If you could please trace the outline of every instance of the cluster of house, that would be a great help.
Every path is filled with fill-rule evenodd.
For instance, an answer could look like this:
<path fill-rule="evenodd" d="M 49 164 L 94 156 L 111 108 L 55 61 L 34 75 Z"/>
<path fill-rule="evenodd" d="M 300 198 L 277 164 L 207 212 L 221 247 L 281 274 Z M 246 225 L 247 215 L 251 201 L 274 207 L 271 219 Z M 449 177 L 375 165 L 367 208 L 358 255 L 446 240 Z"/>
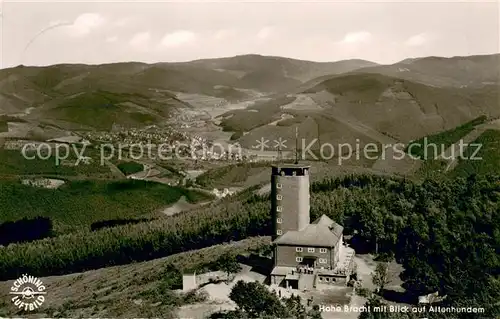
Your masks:
<path fill-rule="evenodd" d="M 62 180 L 57 179 L 39 178 L 34 178 L 32 179 L 23 179 L 21 182 L 23 185 L 35 187 L 48 188 L 56 188 L 66 183 Z"/>
<path fill-rule="evenodd" d="M 219 152 L 208 150 L 205 148 L 198 148 L 193 151 L 190 151 L 191 157 L 194 160 L 211 161 L 209 160 L 224 161 L 243 161 L 248 159 L 248 157 L 237 152 L 223 151 Z"/>
<path fill-rule="evenodd" d="M 82 134 L 86 139 L 91 140 L 110 143 L 119 143 L 128 145 L 137 144 L 167 144 L 169 143 L 173 145 L 179 142 L 185 142 L 191 138 L 188 134 L 168 129 L 160 129 L 156 127 L 148 127 L 144 129 L 125 129 L 110 131 L 94 131 L 82 133 Z"/>
<path fill-rule="evenodd" d="M 27 140 L 8 140 L 4 142 L 3 147 L 6 150 L 22 150 L 25 145 L 29 145 L 30 150 L 31 149 L 37 149 L 40 145 L 44 144 L 42 142 Z"/>
<path fill-rule="evenodd" d="M 85 139 L 109 143 L 119 143 L 123 145 L 141 145 L 153 149 L 155 149 L 161 145 L 162 149 L 162 154 L 167 155 L 168 152 L 174 153 L 183 158 L 189 158 L 193 160 L 198 160 L 207 161 L 211 160 L 232 161 L 241 161 L 247 159 L 239 153 L 215 148 L 211 142 L 201 135 L 195 135 L 168 129 L 159 129 L 153 125 L 144 129 L 117 130 L 109 132 L 87 132 L 83 134 Z"/>
<path fill-rule="evenodd" d="M 229 190 L 228 188 L 224 188 L 223 190 L 219 190 L 215 188 L 214 188 L 212 192 L 217 198 L 222 198 L 234 194 L 234 191 Z"/>

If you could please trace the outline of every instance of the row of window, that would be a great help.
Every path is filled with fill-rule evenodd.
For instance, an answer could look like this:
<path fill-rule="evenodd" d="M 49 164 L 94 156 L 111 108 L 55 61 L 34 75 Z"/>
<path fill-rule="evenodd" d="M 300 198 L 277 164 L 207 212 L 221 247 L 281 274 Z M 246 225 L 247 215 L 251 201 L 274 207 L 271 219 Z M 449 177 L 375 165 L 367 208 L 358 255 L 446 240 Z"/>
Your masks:
<path fill-rule="evenodd" d="M 309 253 L 313 253 L 315 252 L 315 248 L 313 247 L 308 247 L 307 250 Z M 327 253 L 327 249 L 325 248 L 319 248 L 319 252 L 322 253 Z M 303 247 L 296 247 L 296 252 L 303 252 Z"/>
<path fill-rule="evenodd" d="M 324 277 L 319 277 L 319 281 L 322 282 L 322 281 L 329 282 L 330 282 L 330 278 L 331 280 L 331 282 L 335 282 L 337 280 L 334 278 L 325 277 L 323 278 Z"/>
<path fill-rule="evenodd" d="M 300 172 L 304 175 L 308 175 L 308 171 L 309 170 L 305 169 Z M 285 176 L 286 174 L 287 173 L 283 170 L 282 170 L 278 173 L 282 176 Z M 297 176 L 297 171 L 293 170 L 295 171 L 292 171 L 292 176 Z"/>
<path fill-rule="evenodd" d="M 318 263 L 322 264 L 326 264 L 327 263 L 327 259 L 321 258 L 319 258 L 318 261 Z M 296 262 L 301 262 L 303 261 L 303 257 L 296 257 Z"/>

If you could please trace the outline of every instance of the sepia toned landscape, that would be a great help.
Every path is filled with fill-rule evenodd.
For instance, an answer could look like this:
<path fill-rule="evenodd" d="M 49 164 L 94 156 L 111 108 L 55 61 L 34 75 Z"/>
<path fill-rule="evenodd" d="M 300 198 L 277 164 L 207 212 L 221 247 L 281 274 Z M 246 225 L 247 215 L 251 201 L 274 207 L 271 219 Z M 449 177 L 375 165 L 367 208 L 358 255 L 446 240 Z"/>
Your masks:
<path fill-rule="evenodd" d="M 340 3 L 103 3 L 25 3 L 13 0 L 2 3 L 2 66 L 0 70 L 0 318 L 201 318 L 466 319 L 500 318 L 500 57 L 498 43 L 497 3 Z"/>

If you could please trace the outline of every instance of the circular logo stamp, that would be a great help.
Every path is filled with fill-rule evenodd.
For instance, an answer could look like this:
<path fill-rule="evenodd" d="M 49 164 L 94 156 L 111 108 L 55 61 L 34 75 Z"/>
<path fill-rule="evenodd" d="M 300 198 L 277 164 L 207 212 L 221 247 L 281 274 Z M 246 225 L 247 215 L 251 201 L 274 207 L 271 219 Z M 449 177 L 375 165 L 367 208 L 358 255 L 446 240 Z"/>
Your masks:
<path fill-rule="evenodd" d="M 23 275 L 15 280 L 11 288 L 9 293 L 15 296 L 11 299 L 15 306 L 26 311 L 32 311 L 38 308 L 44 303 L 45 299 L 44 295 L 46 294 L 45 289 L 46 289 L 41 280 L 33 276 Z"/>

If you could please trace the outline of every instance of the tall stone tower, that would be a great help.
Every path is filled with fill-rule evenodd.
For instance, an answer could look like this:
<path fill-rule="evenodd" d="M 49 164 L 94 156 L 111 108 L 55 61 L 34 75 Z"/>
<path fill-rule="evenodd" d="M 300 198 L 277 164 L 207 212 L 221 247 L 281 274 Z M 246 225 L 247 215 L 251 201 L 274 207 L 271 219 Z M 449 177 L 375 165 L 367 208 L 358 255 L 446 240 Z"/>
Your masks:
<path fill-rule="evenodd" d="M 273 240 L 288 231 L 296 231 L 301 230 L 310 224 L 310 217 L 309 172 L 310 166 L 298 164 L 280 164 L 272 166 L 271 185 L 271 208 L 274 234 Z"/>

